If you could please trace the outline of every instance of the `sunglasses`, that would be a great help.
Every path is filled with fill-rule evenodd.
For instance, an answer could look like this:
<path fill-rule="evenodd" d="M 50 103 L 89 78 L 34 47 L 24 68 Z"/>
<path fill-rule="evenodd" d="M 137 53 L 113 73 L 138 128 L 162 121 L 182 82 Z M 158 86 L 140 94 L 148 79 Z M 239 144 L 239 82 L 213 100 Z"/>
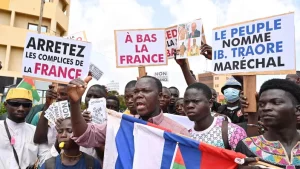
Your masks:
<path fill-rule="evenodd" d="M 32 103 L 30 102 L 19 102 L 7 101 L 7 105 L 8 104 L 13 107 L 20 107 L 21 105 L 25 108 L 31 108 L 32 107 Z"/>

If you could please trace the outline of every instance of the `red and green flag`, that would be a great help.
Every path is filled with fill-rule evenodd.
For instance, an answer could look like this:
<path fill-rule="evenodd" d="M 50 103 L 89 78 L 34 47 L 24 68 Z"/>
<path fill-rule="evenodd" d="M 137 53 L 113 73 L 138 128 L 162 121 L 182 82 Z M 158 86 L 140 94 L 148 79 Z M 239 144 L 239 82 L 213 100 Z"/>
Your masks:
<path fill-rule="evenodd" d="M 40 97 L 36 89 L 34 82 L 34 80 L 30 78 L 23 78 L 23 80 L 18 84 L 17 88 L 23 88 L 29 90 L 31 90 L 33 98 L 33 100 L 40 101 Z"/>
<path fill-rule="evenodd" d="M 178 146 L 177 149 L 173 165 L 172 169 L 186 169 L 185 165 L 184 160 L 180 151 L 180 149 Z"/>

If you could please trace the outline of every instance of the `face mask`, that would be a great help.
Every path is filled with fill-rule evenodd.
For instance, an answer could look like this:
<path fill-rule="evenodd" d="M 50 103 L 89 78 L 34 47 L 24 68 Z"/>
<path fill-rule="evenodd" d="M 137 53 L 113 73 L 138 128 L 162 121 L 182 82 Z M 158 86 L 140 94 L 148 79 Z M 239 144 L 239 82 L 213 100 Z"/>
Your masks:
<path fill-rule="evenodd" d="M 239 90 L 232 88 L 228 88 L 224 90 L 224 96 L 227 102 L 232 103 L 233 103 L 239 100 Z"/>

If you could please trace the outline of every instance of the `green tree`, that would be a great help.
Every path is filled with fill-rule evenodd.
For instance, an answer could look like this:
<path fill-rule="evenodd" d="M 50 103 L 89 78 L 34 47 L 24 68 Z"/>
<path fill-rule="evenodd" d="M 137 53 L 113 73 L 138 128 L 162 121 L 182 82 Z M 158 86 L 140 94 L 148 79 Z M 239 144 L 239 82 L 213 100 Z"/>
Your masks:
<path fill-rule="evenodd" d="M 1 103 L 0 108 L 0 115 L 4 114 L 6 111 L 5 106 L 4 108 L 4 103 Z"/>

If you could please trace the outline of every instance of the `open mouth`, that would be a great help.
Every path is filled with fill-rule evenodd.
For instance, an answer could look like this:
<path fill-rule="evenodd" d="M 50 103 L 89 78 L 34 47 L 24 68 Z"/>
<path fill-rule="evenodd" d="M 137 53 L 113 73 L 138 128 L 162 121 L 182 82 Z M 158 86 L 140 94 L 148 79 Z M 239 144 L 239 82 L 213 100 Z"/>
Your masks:
<path fill-rule="evenodd" d="M 140 102 L 138 102 L 136 103 L 137 107 L 136 108 L 140 110 L 142 109 L 146 109 L 144 108 L 146 107 L 144 103 Z"/>

